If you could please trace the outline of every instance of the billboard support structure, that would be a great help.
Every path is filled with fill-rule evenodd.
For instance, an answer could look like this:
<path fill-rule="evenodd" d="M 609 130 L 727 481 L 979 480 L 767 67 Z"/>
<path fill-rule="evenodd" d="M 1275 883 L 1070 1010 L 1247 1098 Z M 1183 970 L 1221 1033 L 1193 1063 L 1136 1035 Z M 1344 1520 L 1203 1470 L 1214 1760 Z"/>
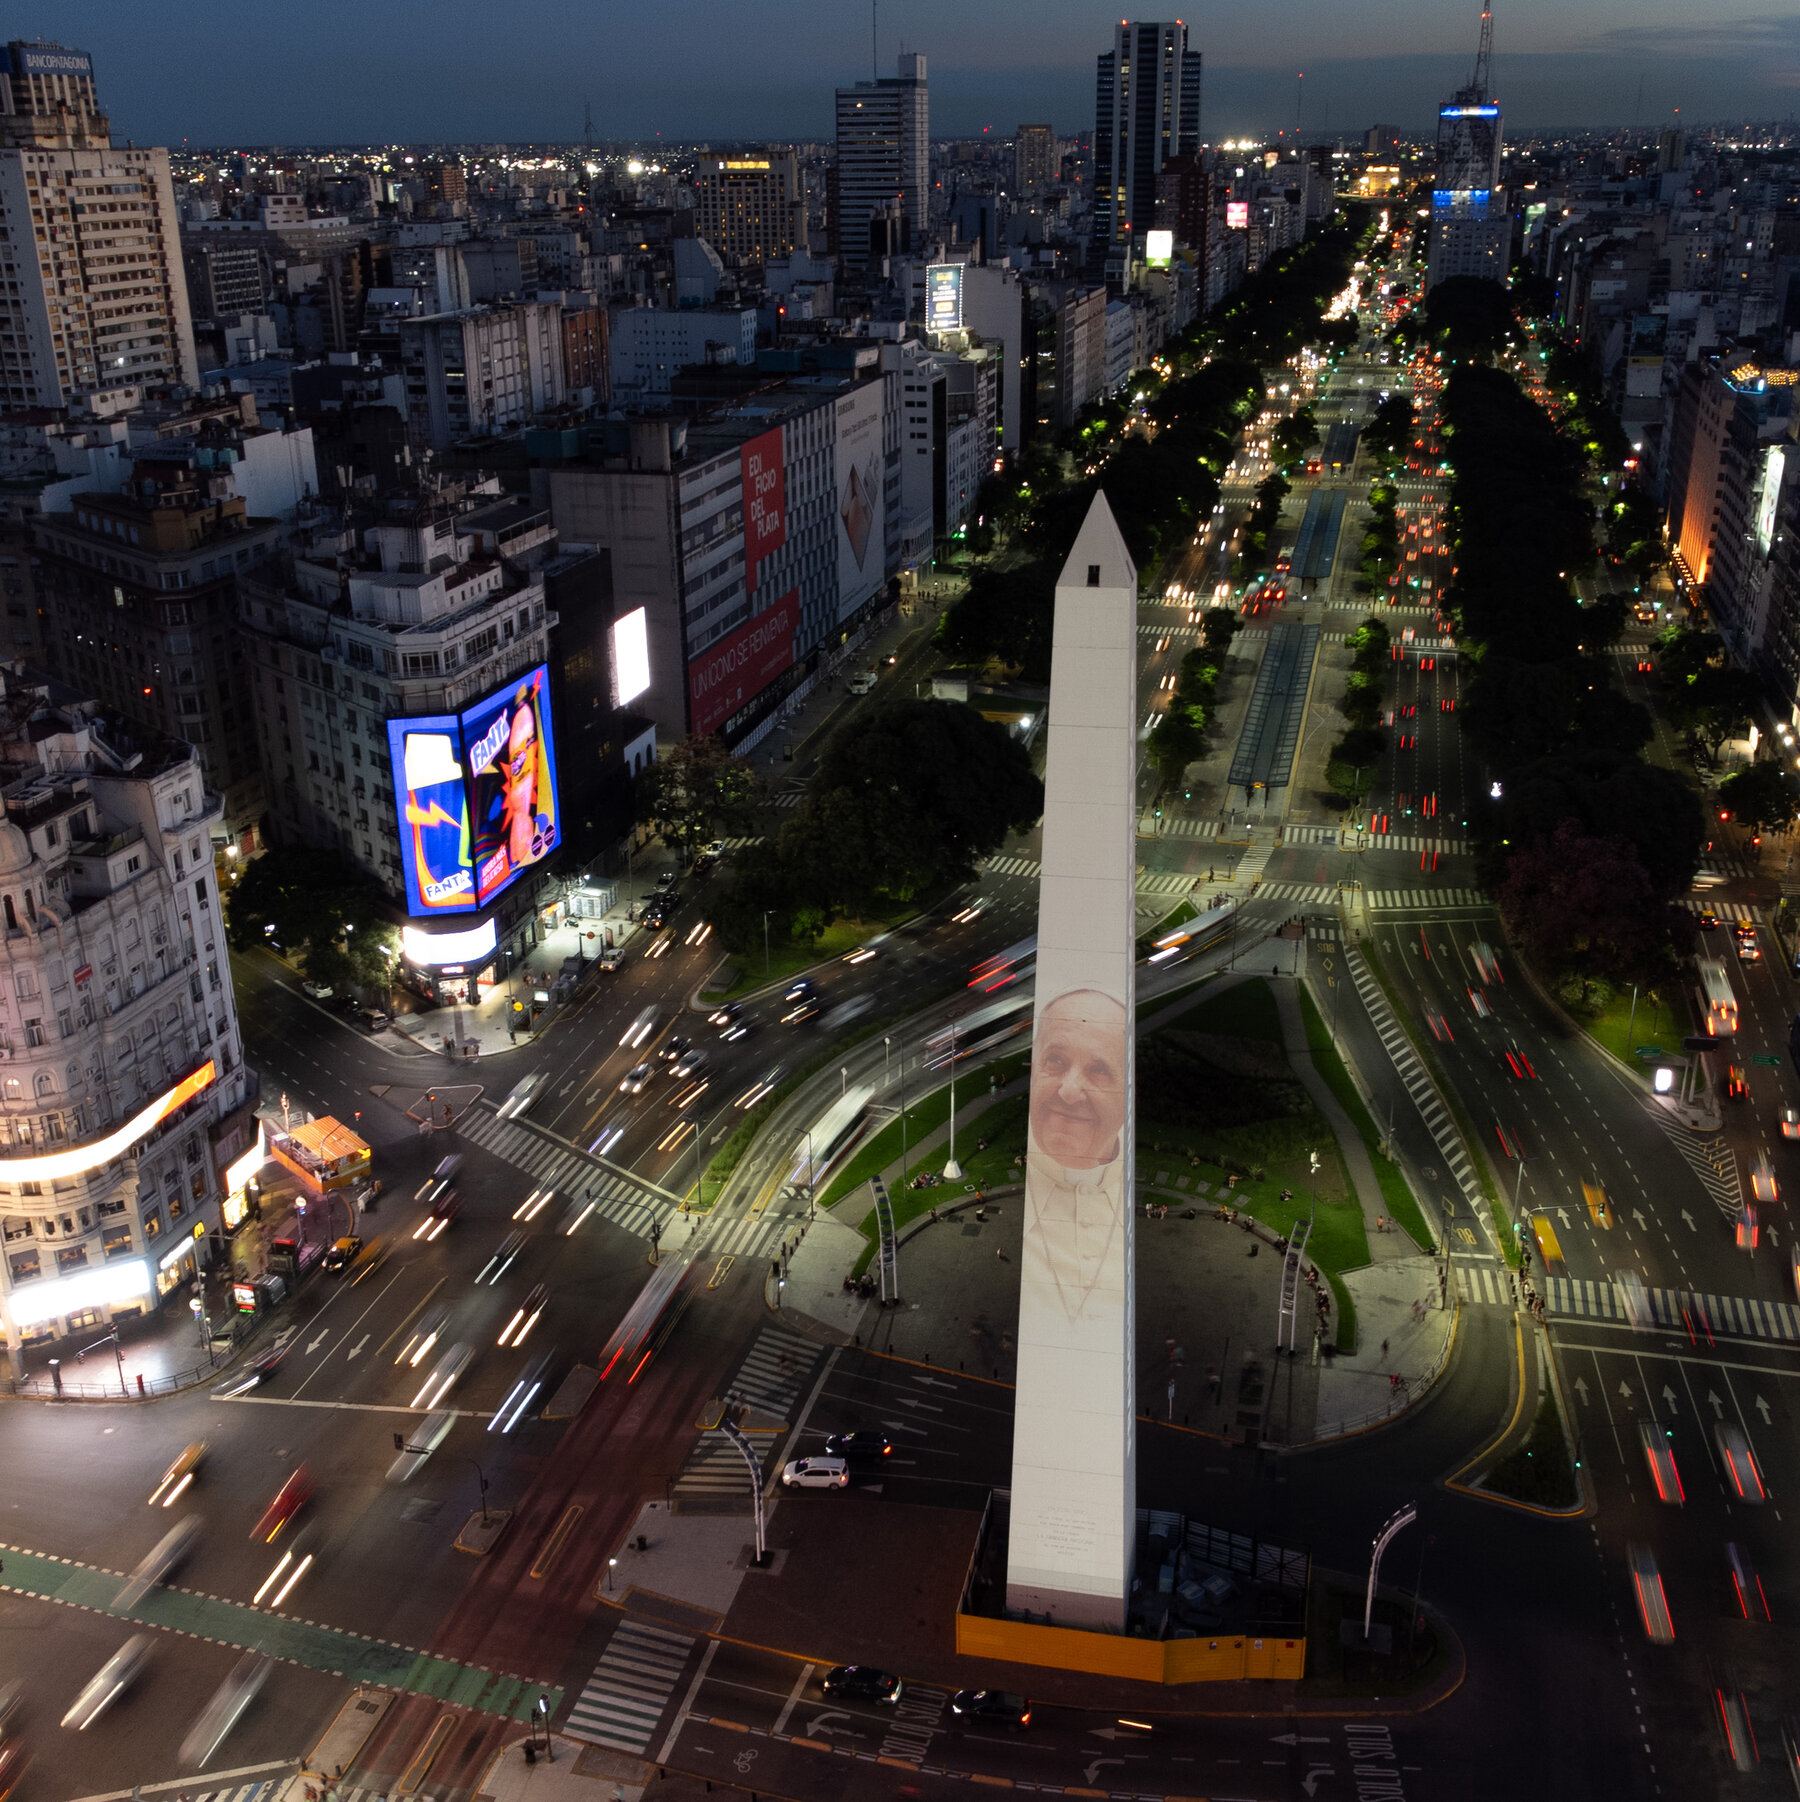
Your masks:
<path fill-rule="evenodd" d="M 879 1242 L 878 1257 L 882 1302 L 899 1301 L 896 1231 L 891 1199 L 883 1179 L 878 1173 L 870 1179 L 874 1196 Z"/>
<path fill-rule="evenodd" d="M 1064 1626 L 1121 1632 L 1126 1626 L 1135 1540 L 1134 1195 L 1137 572 L 1103 493 L 1092 503 L 1056 585 L 1020 1285 L 1017 1382 L 1006 1591 L 1008 1609 Z"/>

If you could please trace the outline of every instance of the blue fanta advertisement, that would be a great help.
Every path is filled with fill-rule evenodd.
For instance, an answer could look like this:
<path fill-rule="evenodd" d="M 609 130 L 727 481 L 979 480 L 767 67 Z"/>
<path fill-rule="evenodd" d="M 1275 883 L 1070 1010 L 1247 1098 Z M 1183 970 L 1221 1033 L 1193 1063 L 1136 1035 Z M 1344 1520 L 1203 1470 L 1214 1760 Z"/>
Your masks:
<path fill-rule="evenodd" d="M 462 713 L 461 722 L 471 809 L 476 904 L 481 907 L 556 847 L 559 837 L 554 755 L 550 725 L 547 666 L 541 665 L 521 679 Z"/>
<path fill-rule="evenodd" d="M 529 866 L 544 859 L 560 841 L 547 668 L 541 665 L 457 715 L 421 716 L 387 722 L 409 913 L 426 917 L 477 910 L 498 895 Z"/>

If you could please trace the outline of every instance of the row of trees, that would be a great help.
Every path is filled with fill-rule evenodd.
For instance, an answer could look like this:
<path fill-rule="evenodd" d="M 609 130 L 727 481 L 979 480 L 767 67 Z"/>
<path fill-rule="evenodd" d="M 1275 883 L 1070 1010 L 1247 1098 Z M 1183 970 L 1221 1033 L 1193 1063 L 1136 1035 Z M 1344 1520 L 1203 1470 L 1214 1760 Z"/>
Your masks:
<path fill-rule="evenodd" d="M 997 852 L 1011 832 L 1027 827 L 1042 814 L 1044 791 L 1027 751 L 1012 734 L 963 703 L 906 699 L 859 712 L 830 740 L 803 800 L 774 839 L 748 847 L 735 858 L 734 881 L 714 906 L 714 921 L 729 944 L 741 951 L 761 943 L 765 927 L 775 940 L 816 938 L 834 918 L 871 919 L 973 876 L 979 861 Z"/>
<path fill-rule="evenodd" d="M 1386 742 L 1381 723 L 1386 688 L 1391 672 L 1391 637 L 1385 622 L 1371 615 L 1346 640 L 1352 655 L 1352 668 L 1339 707 L 1348 728 L 1331 751 L 1327 766 L 1327 782 L 1334 792 L 1356 802 L 1369 794 Z"/>
<path fill-rule="evenodd" d="M 1202 643 L 1184 655 L 1169 705 L 1147 739 L 1147 756 L 1159 779 L 1159 794 L 1168 798 L 1180 785 L 1187 767 L 1206 752 L 1205 736 L 1212 719 L 1217 683 L 1224 657 L 1242 621 L 1230 608 L 1208 608 L 1202 618 Z"/>
<path fill-rule="evenodd" d="M 1369 209 L 1353 207 L 1333 226 L 1263 264 L 1223 307 L 1198 324 L 1169 352 L 1170 377 L 1141 377 L 1147 430 L 1116 442 L 1127 412 L 1120 402 L 1097 408 L 1060 443 L 1034 445 L 1012 477 L 985 487 L 977 509 L 1015 548 L 974 570 L 966 596 L 939 623 L 939 647 L 954 661 L 995 666 L 1034 682 L 1048 681 L 1054 583 L 1094 493 L 1102 487 L 1139 570 L 1146 571 L 1192 536 L 1217 503 L 1220 481 L 1244 422 L 1263 405 L 1263 368 L 1281 363 L 1312 341 L 1347 347 L 1357 339 L 1355 319 L 1321 322 L 1324 303 L 1347 282 Z M 1104 468 L 1089 475 L 1093 459 L 1108 444 Z"/>
<path fill-rule="evenodd" d="M 1655 980 L 1689 941 L 1691 917 L 1672 904 L 1691 884 L 1705 830 L 1698 793 L 1676 773 L 1640 759 L 1654 731 L 1649 714 L 1616 691 L 1607 652 L 1622 632 L 1627 614 L 1623 596 L 1583 608 L 1571 583 L 1595 566 L 1594 513 L 1586 495 L 1593 453 L 1587 440 L 1551 419 L 1504 370 L 1465 364 L 1452 370 L 1443 392 L 1442 421 L 1452 466 L 1448 525 L 1455 545 L 1455 571 L 1446 601 L 1474 667 L 1462 713 L 1464 738 L 1480 753 L 1496 782 L 1471 815 L 1485 880 L 1495 889 L 1509 929 L 1533 960 L 1552 973 L 1584 979 Z"/>
<path fill-rule="evenodd" d="M 224 899 L 230 947 L 240 952 L 265 944 L 298 958 L 306 979 L 343 995 L 374 989 L 386 994 L 392 967 L 399 956 L 399 936 L 384 917 L 385 899 L 377 885 L 334 852 L 276 846 L 249 861 Z"/>

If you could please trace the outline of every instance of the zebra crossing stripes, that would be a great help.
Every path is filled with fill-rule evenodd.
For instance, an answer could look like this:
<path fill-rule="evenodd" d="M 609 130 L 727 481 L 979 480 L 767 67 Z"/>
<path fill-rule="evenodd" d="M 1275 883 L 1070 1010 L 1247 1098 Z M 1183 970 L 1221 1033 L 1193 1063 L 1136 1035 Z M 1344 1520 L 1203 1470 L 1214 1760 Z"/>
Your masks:
<path fill-rule="evenodd" d="M 1742 1192 L 1735 1154 L 1722 1134 L 1700 1142 L 1678 1128 L 1672 1128 L 1659 1117 L 1658 1123 L 1666 1137 L 1694 1172 L 1723 1216 L 1735 1221 L 1742 1211 Z"/>
<path fill-rule="evenodd" d="M 1366 891 L 1366 905 L 1373 910 L 1395 910 L 1412 909 L 1431 910 L 1487 907 L 1489 899 L 1480 890 L 1469 888 L 1443 889 L 1399 889 Z"/>
<path fill-rule="evenodd" d="M 1366 961 L 1354 947 L 1345 948 L 1345 962 L 1370 1021 L 1461 1191 L 1477 1214 L 1481 1211 L 1481 1194 L 1468 1155 L 1455 1124 L 1435 1086 L 1398 1023 Z"/>
<path fill-rule="evenodd" d="M 463 1136 L 531 1176 L 537 1184 L 562 1190 L 572 1202 L 578 1195 L 595 1200 L 594 1214 L 640 1237 L 649 1239 L 653 1227 L 665 1224 L 674 1205 L 581 1153 L 498 1116 L 485 1107 L 475 1107 L 464 1116 L 458 1127 Z"/>
<path fill-rule="evenodd" d="M 692 1636 L 630 1618 L 622 1620 L 562 1728 L 571 1737 L 634 1755 L 644 1754 L 677 1685 L 695 1641 Z"/>
<path fill-rule="evenodd" d="M 1221 823 L 1215 820 L 1165 819 L 1159 822 L 1153 820 L 1151 828 L 1147 830 L 1140 827 L 1139 838 L 1191 838 L 1203 840 L 1215 839 L 1220 835 Z"/>
<path fill-rule="evenodd" d="M 702 1434 L 670 1488 L 671 1500 L 685 1513 L 752 1513 L 753 1499 L 748 1469 L 738 1445 L 722 1432 L 712 1428 Z M 757 1429 L 743 1432 L 767 1484 L 768 1464 L 782 1434 L 772 1429 Z"/>
<path fill-rule="evenodd" d="M 742 1365 L 727 1387 L 725 1396 L 773 1417 L 785 1419 L 799 1399 L 800 1390 L 822 1348 L 814 1342 L 776 1326 L 765 1326 L 758 1334 Z"/>
<path fill-rule="evenodd" d="M 1516 1299 L 1511 1276 L 1504 1268 L 1486 1263 L 1457 1264 L 1455 1271 L 1455 1285 L 1458 1298 L 1465 1302 L 1513 1307 Z"/>
<path fill-rule="evenodd" d="M 1042 867 L 1039 861 L 1016 857 L 994 857 L 983 866 L 984 873 L 1006 876 L 1031 877 L 1041 877 Z"/>
<path fill-rule="evenodd" d="M 790 1218 L 775 1215 L 755 1216 L 746 1215 L 737 1220 L 721 1222 L 716 1231 L 716 1236 L 707 1240 L 707 1256 L 727 1255 L 747 1257 L 757 1256 L 773 1250 L 792 1225 Z"/>
<path fill-rule="evenodd" d="M 773 798 L 770 805 L 778 809 L 790 809 L 798 805 L 804 797 L 804 790 L 794 790 L 785 792 Z"/>
<path fill-rule="evenodd" d="M 1330 825 L 1301 825 L 1289 824 L 1282 829 L 1283 845 L 1315 844 L 1384 850 L 1436 852 L 1440 855 L 1460 855 L 1470 853 L 1471 847 L 1466 838 L 1395 833 L 1357 833 L 1348 829 Z"/>
<path fill-rule="evenodd" d="M 288 1780 L 285 1776 L 202 1793 L 190 1796 L 190 1802 L 269 1802 L 276 1790 Z M 371 1790 L 358 1789 L 340 1789 L 334 1792 L 346 1802 L 361 1802 L 377 1793 Z"/>
<path fill-rule="evenodd" d="M 1678 905 L 1697 915 L 1710 912 L 1722 921 L 1762 923 L 1759 911 L 1746 904 L 1720 900 L 1708 900 L 1702 897 L 1689 896 L 1680 898 Z"/>
<path fill-rule="evenodd" d="M 1800 1342 L 1800 1306 L 1752 1297 L 1714 1295 L 1669 1288 L 1649 1288 L 1644 1291 L 1653 1325 L 1666 1330 L 1699 1331 L 1730 1337 Z M 1611 1281 L 1550 1277 L 1545 1283 L 1545 1303 L 1548 1312 L 1564 1317 L 1626 1322 L 1629 1318 L 1619 1290 Z"/>
<path fill-rule="evenodd" d="M 1170 895 L 1184 892 L 1193 886 L 1195 878 L 1186 872 L 1140 872 L 1137 879 L 1137 890 L 1140 895 Z M 998 857 L 988 861 L 983 867 L 983 873 L 1037 879 L 1043 874 L 1041 861 L 1017 857 Z"/>

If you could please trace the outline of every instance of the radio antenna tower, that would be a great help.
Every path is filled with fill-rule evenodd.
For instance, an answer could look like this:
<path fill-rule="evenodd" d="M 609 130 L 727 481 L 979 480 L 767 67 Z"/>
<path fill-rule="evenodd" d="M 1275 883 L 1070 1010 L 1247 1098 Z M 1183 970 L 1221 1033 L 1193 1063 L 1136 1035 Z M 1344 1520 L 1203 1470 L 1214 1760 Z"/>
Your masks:
<path fill-rule="evenodd" d="M 587 151 L 592 152 L 594 145 L 594 126 L 591 110 L 591 103 L 584 101 L 584 143 Z"/>
<path fill-rule="evenodd" d="M 1478 51 L 1474 74 L 1470 86 L 1477 99 L 1483 101 L 1487 100 L 1491 79 L 1491 67 L 1493 40 L 1493 19 L 1491 7 L 1484 5 L 1481 16 L 1481 25 Z"/>

